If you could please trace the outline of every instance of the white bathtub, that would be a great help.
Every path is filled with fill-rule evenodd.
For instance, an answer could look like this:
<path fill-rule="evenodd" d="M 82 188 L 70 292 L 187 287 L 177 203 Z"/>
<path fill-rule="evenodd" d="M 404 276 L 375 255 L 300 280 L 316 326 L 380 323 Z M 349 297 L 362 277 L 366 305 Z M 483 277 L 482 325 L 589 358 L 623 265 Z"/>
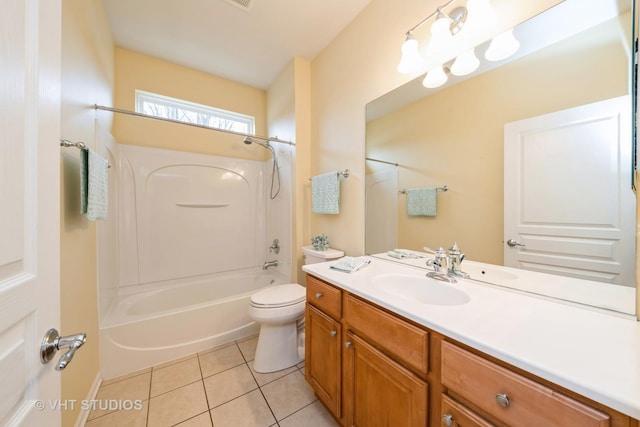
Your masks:
<path fill-rule="evenodd" d="M 258 332 L 259 328 L 248 316 L 251 294 L 269 285 L 287 283 L 286 278 L 274 270 L 246 269 L 186 281 L 160 285 L 144 285 L 146 291 L 118 297 L 101 323 L 100 335 L 101 375 L 105 379 L 114 377 L 211 348 Z"/>

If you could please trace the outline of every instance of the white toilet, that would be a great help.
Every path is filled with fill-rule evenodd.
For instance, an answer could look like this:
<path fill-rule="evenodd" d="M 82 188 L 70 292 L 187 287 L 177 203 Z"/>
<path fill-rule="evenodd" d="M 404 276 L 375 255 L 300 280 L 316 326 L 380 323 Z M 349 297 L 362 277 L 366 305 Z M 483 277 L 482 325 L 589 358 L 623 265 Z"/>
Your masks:
<path fill-rule="evenodd" d="M 264 373 L 272 372 L 288 368 L 304 360 L 304 318 L 306 289 L 297 283 L 271 286 L 257 292 L 251 296 L 249 315 L 252 319 L 261 325 L 254 361 L 255 372 Z M 302 247 L 304 255 L 305 264 L 309 264 L 328 261 L 340 258 L 345 254 L 341 251 L 329 248 L 325 251 L 314 250 L 312 246 Z"/>

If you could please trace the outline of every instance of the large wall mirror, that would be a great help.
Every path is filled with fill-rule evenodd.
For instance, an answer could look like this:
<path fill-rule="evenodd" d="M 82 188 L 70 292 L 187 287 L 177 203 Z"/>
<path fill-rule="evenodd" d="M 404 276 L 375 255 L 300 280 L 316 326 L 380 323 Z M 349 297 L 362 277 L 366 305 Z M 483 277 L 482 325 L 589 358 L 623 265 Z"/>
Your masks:
<path fill-rule="evenodd" d="M 485 64 L 473 74 L 464 78 L 451 76 L 447 84 L 436 89 L 423 88 L 420 77 L 367 104 L 366 151 L 366 215 L 365 246 L 367 254 L 383 254 L 395 248 L 423 251 L 424 247 L 447 249 L 455 241 L 469 260 L 594 283 L 625 298 L 621 305 L 602 303 L 602 307 L 630 314 L 635 314 L 636 198 L 632 188 L 633 170 L 632 93 L 633 31 L 632 0 L 567 0 L 514 28 L 514 35 L 522 42 L 518 54 L 500 63 Z M 448 191 L 437 191 L 435 211 L 412 216 L 408 212 L 406 189 L 432 189 L 446 186 Z M 574 285 L 568 299 L 581 303 L 581 288 Z M 480 58 L 486 44 L 475 49 Z M 587 304 L 600 305 L 591 299 Z"/>

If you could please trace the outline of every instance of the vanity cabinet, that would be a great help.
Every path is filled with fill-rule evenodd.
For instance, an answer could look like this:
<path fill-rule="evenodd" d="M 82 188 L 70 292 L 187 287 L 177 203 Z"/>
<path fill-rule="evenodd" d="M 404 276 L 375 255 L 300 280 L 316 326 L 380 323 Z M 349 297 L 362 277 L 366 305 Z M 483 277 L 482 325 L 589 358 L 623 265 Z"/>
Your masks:
<path fill-rule="evenodd" d="M 305 377 L 319 398 L 336 418 L 345 426 L 390 426 L 427 427 L 428 385 L 426 381 L 428 348 L 428 332 L 340 290 L 312 276 L 308 276 L 307 287 Z"/>
<path fill-rule="evenodd" d="M 318 397 L 343 426 L 375 427 L 380 426 L 434 427 L 439 426 L 474 427 L 504 426 L 541 427 L 640 427 L 637 420 L 496 359 L 411 321 L 310 275 L 307 280 L 306 340 L 305 376 Z"/>
<path fill-rule="evenodd" d="M 493 417 L 509 425 L 528 427 L 544 426 L 549 427 L 573 426 L 590 427 L 604 427 L 610 425 L 610 417 L 606 414 L 590 407 L 576 400 L 557 392 L 550 388 L 482 358 L 451 343 L 443 342 L 441 355 L 442 367 L 442 384 L 452 392 L 470 402 Z"/>
<path fill-rule="evenodd" d="M 305 314 L 305 376 L 307 381 L 312 387 L 318 397 L 337 419 L 342 418 L 342 374 L 342 326 L 340 322 L 342 295 L 341 291 L 309 275 L 307 282 L 307 306 Z"/>

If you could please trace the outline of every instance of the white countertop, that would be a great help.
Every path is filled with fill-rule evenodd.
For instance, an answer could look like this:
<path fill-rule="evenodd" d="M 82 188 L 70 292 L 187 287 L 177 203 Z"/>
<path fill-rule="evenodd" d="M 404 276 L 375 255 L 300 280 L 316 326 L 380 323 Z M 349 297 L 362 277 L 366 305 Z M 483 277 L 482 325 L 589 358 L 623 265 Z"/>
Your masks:
<path fill-rule="evenodd" d="M 471 301 L 460 305 L 428 305 L 388 293 L 372 284 L 372 279 L 381 274 L 408 274 L 424 278 L 426 287 L 434 280 L 425 277 L 426 270 L 371 257 L 371 264 L 359 271 L 349 274 L 328 268 L 333 262 L 305 265 L 303 270 L 433 330 L 621 412 L 640 420 L 640 323 L 632 319 L 561 303 L 471 281 L 459 279 L 457 283 L 451 284 L 469 295 Z"/>

